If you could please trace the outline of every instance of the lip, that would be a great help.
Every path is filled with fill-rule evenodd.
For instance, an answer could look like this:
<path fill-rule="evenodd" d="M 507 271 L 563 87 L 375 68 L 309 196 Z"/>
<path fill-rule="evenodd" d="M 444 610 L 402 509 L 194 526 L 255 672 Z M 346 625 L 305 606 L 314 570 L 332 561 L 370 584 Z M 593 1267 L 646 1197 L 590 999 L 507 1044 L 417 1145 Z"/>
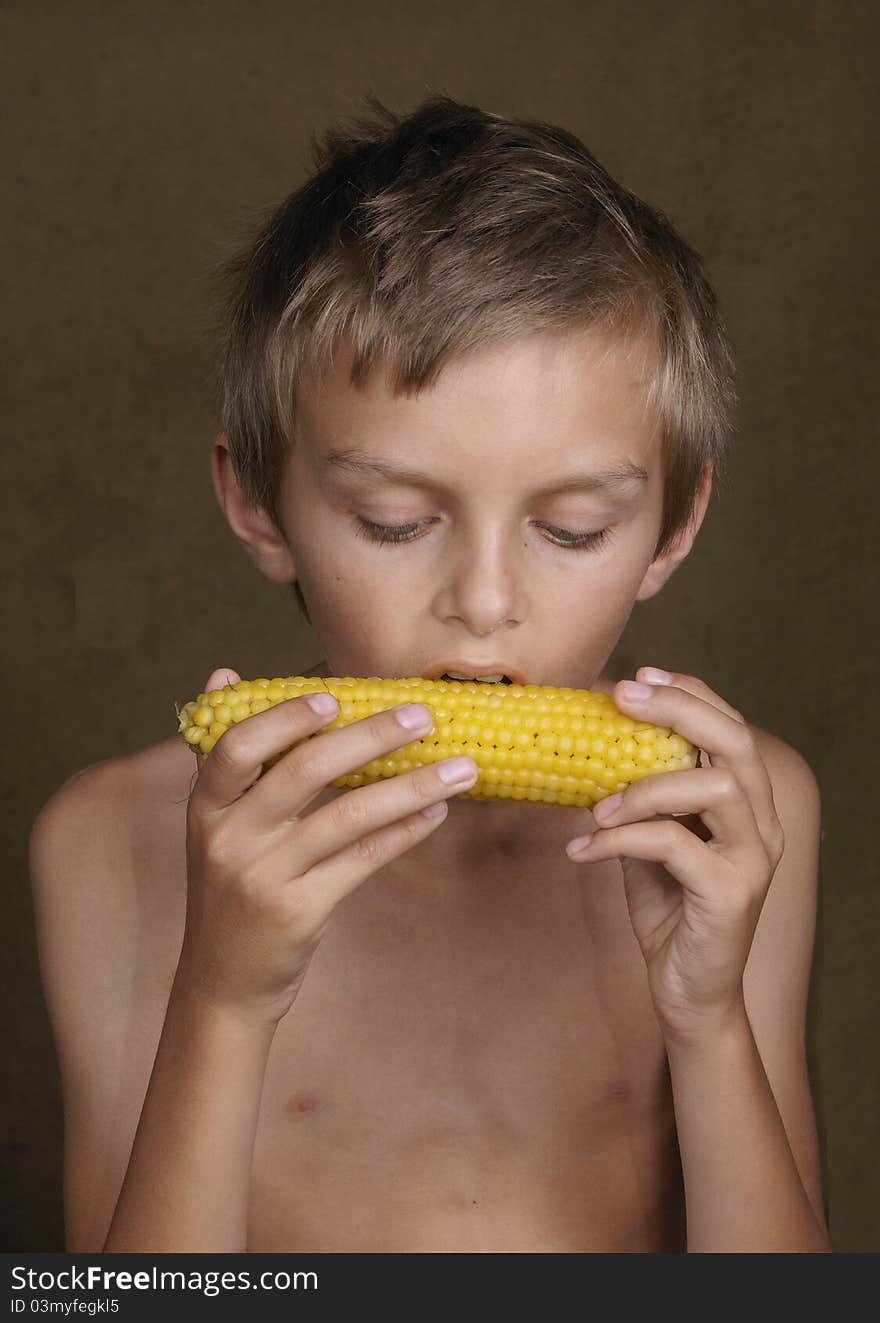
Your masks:
<path fill-rule="evenodd" d="M 505 675 L 515 684 L 523 685 L 527 683 L 524 675 L 509 663 L 501 661 L 491 663 L 485 662 L 478 663 L 455 659 L 441 661 L 427 665 L 420 673 L 424 679 L 438 679 L 446 672 L 455 671 L 476 677 L 496 674 Z"/>

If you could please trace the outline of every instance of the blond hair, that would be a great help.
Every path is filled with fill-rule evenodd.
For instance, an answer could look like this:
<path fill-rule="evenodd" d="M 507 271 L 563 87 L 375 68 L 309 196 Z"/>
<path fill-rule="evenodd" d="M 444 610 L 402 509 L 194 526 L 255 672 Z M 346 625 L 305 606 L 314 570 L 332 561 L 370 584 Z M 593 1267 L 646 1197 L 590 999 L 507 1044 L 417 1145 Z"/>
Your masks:
<path fill-rule="evenodd" d="M 358 388 L 381 355 L 394 393 L 416 393 L 433 382 L 450 358 L 482 346 L 536 331 L 605 327 L 624 337 L 648 330 L 653 368 L 645 400 L 662 427 L 664 503 L 655 556 L 665 551 L 689 524 L 701 477 L 709 464 L 715 481 L 723 478 L 726 446 L 735 399 L 733 358 L 717 302 L 696 252 L 677 234 L 667 217 L 618 184 L 572 133 L 548 123 L 507 118 L 435 93 L 402 118 L 368 95 L 372 114 L 312 139 L 315 172 L 261 223 L 258 234 L 222 266 L 224 319 L 219 388 L 221 418 L 235 475 L 249 504 L 264 509 L 284 537 L 279 492 L 293 443 L 297 391 L 305 373 L 324 373 L 343 337 L 354 348 L 349 381 Z M 293 587 L 307 622 L 308 611 L 298 584 Z"/>

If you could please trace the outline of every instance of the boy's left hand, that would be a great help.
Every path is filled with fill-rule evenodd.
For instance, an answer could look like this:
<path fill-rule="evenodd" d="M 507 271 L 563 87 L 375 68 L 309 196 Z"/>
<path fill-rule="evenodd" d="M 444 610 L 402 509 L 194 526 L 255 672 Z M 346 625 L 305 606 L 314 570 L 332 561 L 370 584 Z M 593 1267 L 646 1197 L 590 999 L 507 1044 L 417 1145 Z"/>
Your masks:
<path fill-rule="evenodd" d="M 624 681 L 614 686 L 613 701 L 624 714 L 675 730 L 710 757 L 711 766 L 646 776 L 628 787 L 617 810 L 604 819 L 595 805 L 596 830 L 590 845 L 572 856 L 578 863 L 620 858 L 631 923 L 646 961 L 649 985 L 661 1027 L 667 1038 L 690 1042 L 714 1031 L 743 1009 L 743 974 L 764 900 L 784 849 L 784 833 L 775 809 L 770 778 L 755 738 L 744 718 L 698 678 L 672 673 L 671 684 L 653 683 L 647 701 L 625 698 Z M 647 668 L 642 668 L 636 678 L 650 680 Z"/>

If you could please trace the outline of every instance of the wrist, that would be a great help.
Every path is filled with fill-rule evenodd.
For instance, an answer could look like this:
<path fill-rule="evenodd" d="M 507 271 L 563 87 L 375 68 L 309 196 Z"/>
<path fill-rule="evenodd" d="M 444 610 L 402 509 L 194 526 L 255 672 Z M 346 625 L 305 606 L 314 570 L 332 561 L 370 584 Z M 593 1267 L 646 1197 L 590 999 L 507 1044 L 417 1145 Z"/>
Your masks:
<path fill-rule="evenodd" d="M 264 1016 L 212 997 L 201 988 L 187 979 L 179 970 L 174 980 L 169 1000 L 168 1012 L 192 1029 L 233 1042 L 237 1041 L 260 1042 L 268 1046 L 272 1041 L 279 1022 L 278 1017 Z"/>
<path fill-rule="evenodd" d="M 744 1000 L 741 995 L 727 1006 L 695 1014 L 685 1023 L 680 1023 L 674 1026 L 662 1025 L 661 1029 L 668 1054 L 683 1056 L 701 1054 L 752 1038 L 752 1031 Z"/>

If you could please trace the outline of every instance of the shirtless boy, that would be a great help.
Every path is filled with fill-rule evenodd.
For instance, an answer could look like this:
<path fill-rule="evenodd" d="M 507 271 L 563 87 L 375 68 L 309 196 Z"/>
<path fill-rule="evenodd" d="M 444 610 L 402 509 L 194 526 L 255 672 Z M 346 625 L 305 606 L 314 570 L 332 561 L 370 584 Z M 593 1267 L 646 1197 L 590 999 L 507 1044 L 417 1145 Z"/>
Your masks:
<path fill-rule="evenodd" d="M 275 215 L 238 265 L 223 369 L 222 430 L 211 442 L 213 484 L 227 522 L 262 576 L 294 588 L 326 654 L 309 675 L 501 674 L 535 683 L 605 689 L 628 715 L 673 727 L 703 751 L 701 766 L 636 782 L 610 819 L 564 806 L 460 799 L 432 766 L 353 790 L 333 790 L 331 781 L 413 738 L 391 710 L 339 730 L 298 697 L 231 728 L 201 767 L 176 733 L 140 752 L 84 769 L 52 795 L 31 830 L 31 867 L 42 974 L 64 1090 L 66 1247 L 69 1251 L 526 1252 L 830 1251 L 803 1034 L 815 921 L 821 797 L 811 767 L 793 747 L 757 727 L 699 677 L 675 672 L 639 700 L 602 672 L 636 604 L 654 597 L 691 550 L 723 458 L 732 392 L 729 347 L 699 260 L 661 215 L 620 187 L 569 134 L 432 97 L 401 122 L 389 114 L 327 138 L 314 175 Z M 594 831 L 593 844 L 571 858 L 568 842 Z M 211 579 L 190 618 L 211 607 Z M 204 687 L 240 677 L 218 669 Z"/>

